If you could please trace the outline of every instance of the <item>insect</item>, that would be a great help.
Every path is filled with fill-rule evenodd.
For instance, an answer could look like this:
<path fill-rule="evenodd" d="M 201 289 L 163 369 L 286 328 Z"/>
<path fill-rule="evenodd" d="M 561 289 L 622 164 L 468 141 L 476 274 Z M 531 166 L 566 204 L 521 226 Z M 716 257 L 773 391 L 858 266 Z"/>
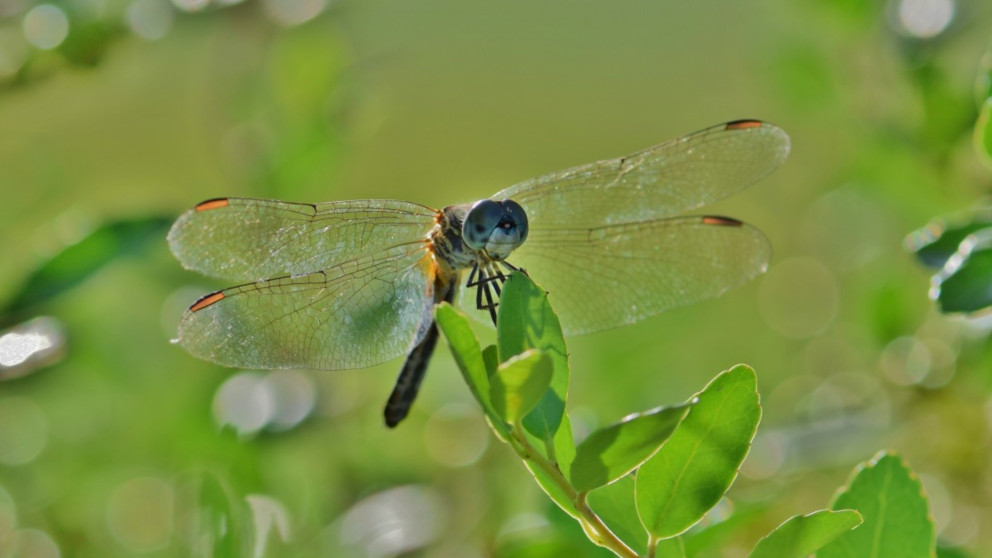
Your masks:
<path fill-rule="evenodd" d="M 405 201 L 368 199 L 311 204 L 240 198 L 220 198 L 202 202 L 176 220 L 167 238 L 174 254 L 185 268 L 243 284 L 205 295 L 190 306 L 181 320 L 177 342 L 194 356 L 226 366 L 249 368 L 304 368 L 332 370 L 369 367 L 406 353 L 406 359 L 385 409 L 386 424 L 393 427 L 408 414 L 439 336 L 432 314 L 435 304 L 456 299 L 463 308 L 495 322 L 501 284 L 511 270 L 523 269 L 547 291 L 566 335 L 582 334 L 630 324 L 672 308 L 718 295 L 765 271 L 770 257 L 770 243 L 755 227 L 723 216 L 682 214 L 735 193 L 771 172 L 785 160 L 791 144 L 784 130 L 758 120 L 741 120 L 715 126 L 627 156 L 586 164 L 524 181 L 483 200 L 436 209 Z"/>

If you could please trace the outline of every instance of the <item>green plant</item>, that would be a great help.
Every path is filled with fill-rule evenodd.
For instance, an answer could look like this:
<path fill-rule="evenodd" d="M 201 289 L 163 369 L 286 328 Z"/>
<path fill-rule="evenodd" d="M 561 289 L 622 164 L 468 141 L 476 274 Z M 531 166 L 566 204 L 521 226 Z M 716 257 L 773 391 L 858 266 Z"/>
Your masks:
<path fill-rule="evenodd" d="M 992 211 L 986 206 L 959 217 L 941 217 L 909 235 L 907 245 L 923 263 L 940 270 L 932 277 L 930 295 L 944 313 L 973 312 L 992 307 Z M 973 135 L 973 143 L 979 159 L 992 168 L 992 46 L 984 56 L 976 82 L 976 93 L 980 108 Z"/>
<path fill-rule="evenodd" d="M 496 344 L 482 349 L 466 318 L 447 303 L 437 308 L 436 317 L 468 385 L 497 436 L 514 450 L 542 488 L 563 511 L 577 520 L 590 540 L 622 557 L 653 556 L 687 557 L 699 551 L 701 546 L 684 544 L 693 536 L 692 528 L 724 497 L 751 445 L 761 414 L 755 371 L 741 364 L 716 376 L 703 390 L 685 402 L 636 413 L 591 433 L 576 446 L 566 408 L 569 373 L 566 348 L 559 324 L 544 292 L 524 274 L 514 273 L 507 282 L 501 300 Z M 934 529 L 920 484 L 898 457 L 884 452 L 857 468 L 848 485 L 838 493 L 830 508 L 790 518 L 755 544 L 751 557 L 801 558 L 815 552 L 820 558 L 867 556 L 925 557 L 934 555 Z"/>

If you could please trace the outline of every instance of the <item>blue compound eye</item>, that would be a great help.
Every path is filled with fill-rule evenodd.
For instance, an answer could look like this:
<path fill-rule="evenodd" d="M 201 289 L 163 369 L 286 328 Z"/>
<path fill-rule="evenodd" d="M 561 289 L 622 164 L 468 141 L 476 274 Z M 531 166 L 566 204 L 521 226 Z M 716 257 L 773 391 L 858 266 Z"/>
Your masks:
<path fill-rule="evenodd" d="M 528 221 L 527 216 L 522 206 L 515 201 L 507 199 L 502 202 L 504 213 L 500 226 L 507 228 L 515 228 L 517 235 L 517 245 L 521 244 L 526 240 L 528 232 Z"/>
<path fill-rule="evenodd" d="M 504 209 L 500 203 L 489 199 L 477 202 L 470 210 L 464 220 L 462 234 L 465 244 L 474 250 L 482 250 L 485 246 L 494 230 L 500 223 L 504 216 Z"/>

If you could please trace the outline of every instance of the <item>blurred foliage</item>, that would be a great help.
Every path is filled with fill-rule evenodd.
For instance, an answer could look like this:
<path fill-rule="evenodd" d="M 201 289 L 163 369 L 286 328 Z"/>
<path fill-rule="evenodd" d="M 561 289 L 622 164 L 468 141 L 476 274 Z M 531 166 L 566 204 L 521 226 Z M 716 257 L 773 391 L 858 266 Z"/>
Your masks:
<path fill-rule="evenodd" d="M 170 216 L 150 218 L 113 221 L 100 226 L 76 243 L 63 249 L 28 276 L 21 287 L 0 311 L 0 318 L 17 319 L 29 311 L 38 311 L 37 307 L 54 297 L 79 285 L 107 264 L 122 258 L 146 253 L 151 242 L 160 242 L 173 220 Z"/>
<path fill-rule="evenodd" d="M 615 416 L 692 396 L 717 371 L 745 361 L 757 369 L 763 421 L 733 487 L 677 544 L 689 556 L 744 555 L 786 519 L 829 500 L 852 467 L 885 446 L 913 464 L 929 498 L 939 556 L 975 558 L 992 554 L 991 428 L 992 350 L 986 316 L 944 316 L 925 296 L 929 273 L 898 246 L 903 236 L 937 216 L 984 205 L 992 179 L 988 165 L 991 4 L 978 0 L 663 3 L 638 0 L 588 4 L 510 1 L 493 4 L 270 0 L 224 1 L 163 0 L 0 1 L 0 192 L 4 265 L 0 269 L 3 333 L 37 331 L 38 317 L 62 335 L 56 355 L 29 362 L 0 384 L 0 556 L 260 556 L 604 556 L 572 517 L 544 497 L 518 459 L 494 440 L 450 356 L 439 350 L 412 416 L 397 433 L 383 428 L 378 411 L 397 371 L 395 363 L 351 374 L 229 372 L 195 360 L 169 343 L 183 307 L 215 286 L 179 268 L 154 228 L 202 199 L 235 194 L 307 202 L 369 197 L 406 199 L 436 206 L 476 199 L 530 176 L 631 151 L 717 122 L 743 118 L 765 118 L 788 130 L 795 148 L 784 168 L 763 183 L 707 212 L 739 215 L 768 233 L 777 254 L 767 276 L 724 297 L 620 330 L 568 340 L 570 406 L 549 444 L 562 457 Z M 590 493 L 590 503 L 620 537 L 637 531 L 630 476 Z M 925 256 L 929 266 L 956 253 L 969 235 L 985 228 L 978 209 L 974 221 L 952 219 Z M 481 328 L 473 333 L 485 345 L 502 342 Z M 499 362 L 496 349 L 478 355 L 484 364 Z M 554 418 L 557 393 L 541 404 Z M 561 365 L 551 354 L 554 387 Z M 913 19 L 914 4 L 931 17 Z"/>
<path fill-rule="evenodd" d="M 992 307 L 992 228 L 987 207 L 959 223 L 948 225 L 944 217 L 913 233 L 907 239 L 907 244 L 926 265 L 942 268 L 931 280 L 930 297 L 937 301 L 942 312 L 975 312 Z M 992 107 L 992 51 L 988 51 L 983 58 L 976 82 L 976 87 L 980 100 L 980 110 L 974 133 L 974 143 L 979 157 L 986 163 L 992 163 L 992 123 L 990 119 Z"/>

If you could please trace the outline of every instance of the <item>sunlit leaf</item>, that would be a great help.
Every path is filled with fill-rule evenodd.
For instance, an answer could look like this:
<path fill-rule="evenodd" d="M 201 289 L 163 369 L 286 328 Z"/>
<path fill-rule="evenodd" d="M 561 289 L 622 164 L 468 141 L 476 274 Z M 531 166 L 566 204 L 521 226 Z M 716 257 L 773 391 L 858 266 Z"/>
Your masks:
<path fill-rule="evenodd" d="M 490 383 L 483 353 L 480 349 L 479 343 L 468 322 L 466 317 L 449 304 L 443 302 L 435 309 L 435 319 L 440 331 L 444 334 L 457 364 L 468 387 L 489 418 L 492 425 L 505 433 L 508 428 L 493 407 L 490 398 Z"/>
<path fill-rule="evenodd" d="M 761 413 L 754 371 L 747 366 L 739 365 L 715 377 L 698 396 L 698 401 L 662 448 L 639 469 L 637 476 L 637 506 L 642 519 L 649 531 L 660 539 L 680 534 L 701 519 L 705 513 L 717 503 L 732 483 L 753 439 Z"/>
<path fill-rule="evenodd" d="M 594 490 L 588 494 L 588 503 L 590 507 L 619 538 L 641 555 L 646 554 L 648 535 L 641 522 L 637 513 L 634 496 L 635 482 L 632 476 L 627 475 L 615 482 Z"/>
<path fill-rule="evenodd" d="M 935 551 L 934 527 L 928 511 L 928 503 L 919 479 L 909 470 L 898 456 L 882 452 L 871 460 L 858 466 L 848 484 L 835 498 L 831 505 L 831 509 L 853 509 L 859 511 L 864 523 L 855 530 L 845 533 L 821 549 L 816 558 L 862 558 L 868 556 L 897 556 L 901 558 L 931 558 Z"/>
<path fill-rule="evenodd" d="M 14 315 L 40 304 L 78 285 L 116 258 L 140 252 L 153 243 L 161 244 L 173 218 L 152 217 L 143 219 L 121 220 L 107 223 L 94 230 L 78 242 L 63 249 L 29 275 L 21 288 L 10 300 L 1 314 Z"/>
<path fill-rule="evenodd" d="M 934 221 L 923 228 L 915 231 L 907 237 L 905 243 L 907 247 L 915 253 L 922 263 L 931 267 L 942 268 L 950 257 L 956 253 L 961 242 L 970 235 L 978 231 L 992 227 L 992 216 L 986 211 L 975 212 L 967 222 L 954 224 L 948 224 L 942 219 Z"/>
<path fill-rule="evenodd" d="M 569 478 L 576 489 L 581 492 L 594 489 L 619 479 L 637 467 L 654 454 L 669 437 L 686 415 L 691 405 L 680 405 L 660 408 L 626 417 L 621 421 L 592 432 L 576 449 L 575 458 L 571 465 Z"/>
<path fill-rule="evenodd" d="M 853 510 L 821 510 L 805 515 L 797 515 L 787 520 L 758 542 L 748 558 L 805 558 L 835 538 L 861 524 L 862 520 L 859 514 Z"/>
<path fill-rule="evenodd" d="M 970 236 L 961 244 L 956 254 L 950 258 L 940 273 L 933 277 L 930 295 L 939 303 L 942 312 L 971 312 L 992 306 L 992 229 L 987 229 Z"/>
<path fill-rule="evenodd" d="M 517 424 L 519 420 L 533 409 L 549 386 L 552 374 L 551 360 L 542 352 L 532 349 L 514 357 L 499 366 L 495 374 L 490 379 L 490 400 L 497 414 L 510 424 Z"/>
<path fill-rule="evenodd" d="M 529 349 L 539 349 L 551 359 L 553 371 L 550 387 L 537 405 L 523 420 L 524 429 L 549 444 L 558 430 L 564 412 L 569 376 L 566 348 L 559 321 L 548 303 L 546 293 L 525 274 L 514 271 L 506 282 L 500 300 L 498 319 L 497 336 L 500 360 L 504 361 Z"/>

